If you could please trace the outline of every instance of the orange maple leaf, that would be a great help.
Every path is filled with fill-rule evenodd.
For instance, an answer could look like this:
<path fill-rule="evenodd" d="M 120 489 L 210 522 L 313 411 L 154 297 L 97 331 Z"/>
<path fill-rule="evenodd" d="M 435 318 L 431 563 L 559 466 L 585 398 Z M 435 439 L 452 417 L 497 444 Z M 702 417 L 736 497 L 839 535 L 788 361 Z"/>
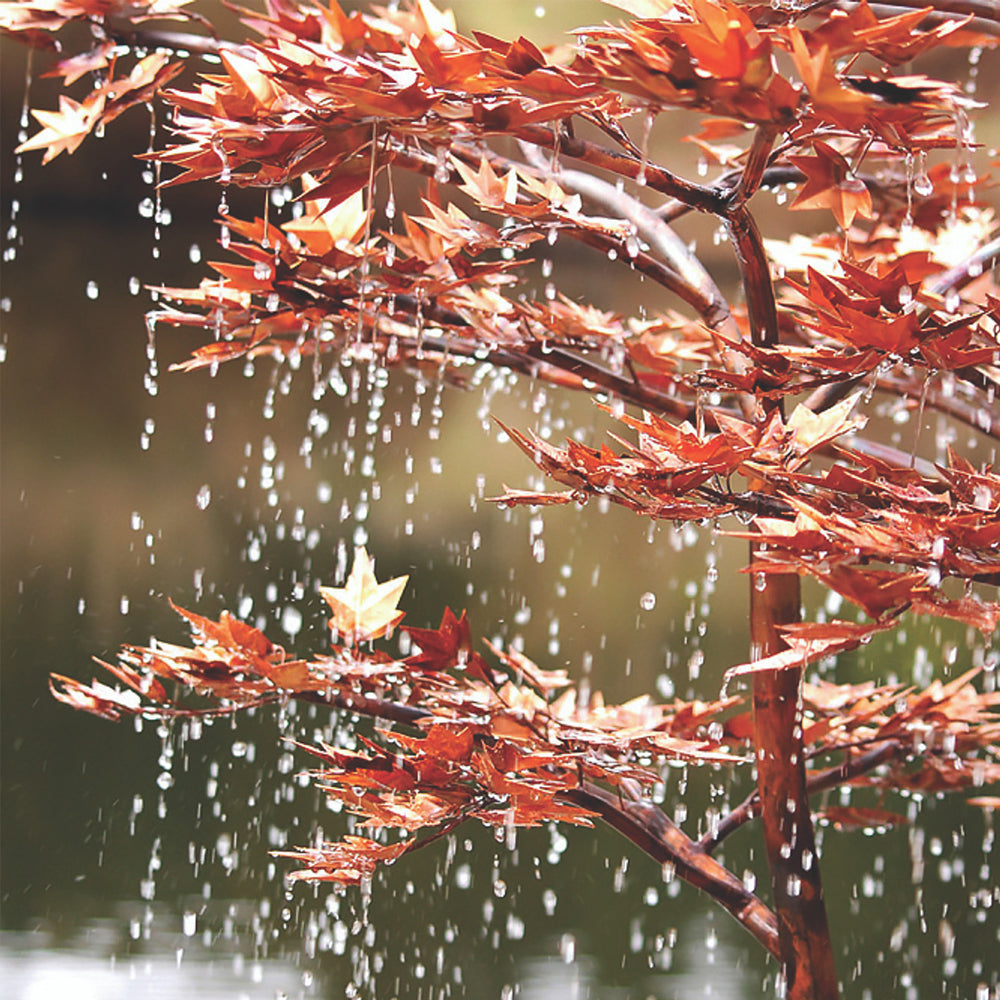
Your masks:
<path fill-rule="evenodd" d="M 105 97 L 103 93 L 93 92 L 81 104 L 64 95 L 59 95 L 60 111 L 31 110 L 32 115 L 44 126 L 42 130 L 16 148 L 17 153 L 44 148 L 43 164 L 49 162 L 62 152 L 73 153 L 98 122 L 104 109 Z"/>
<path fill-rule="evenodd" d="M 827 207 L 832 211 L 838 222 L 845 229 L 849 228 L 857 214 L 870 219 L 872 215 L 872 203 L 870 194 L 863 181 L 855 177 L 847 160 L 827 143 L 817 141 L 812 144 L 817 155 L 792 156 L 788 158 L 806 175 L 806 183 L 791 206 L 791 211 Z"/>

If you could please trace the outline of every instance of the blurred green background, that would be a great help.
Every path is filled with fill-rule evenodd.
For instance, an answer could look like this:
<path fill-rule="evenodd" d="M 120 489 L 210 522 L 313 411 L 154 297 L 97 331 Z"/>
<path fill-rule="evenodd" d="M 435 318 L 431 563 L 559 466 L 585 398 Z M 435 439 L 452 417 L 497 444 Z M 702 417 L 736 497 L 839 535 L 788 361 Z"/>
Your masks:
<path fill-rule="evenodd" d="M 595 406 L 519 379 L 490 380 L 468 393 L 394 373 L 384 382 L 363 368 L 340 368 L 342 386 L 314 399 L 312 372 L 259 363 L 185 375 L 166 372 L 198 343 L 196 334 L 162 328 L 147 338 L 148 285 L 195 285 L 215 254 L 217 190 L 169 189 L 158 222 L 149 215 L 154 189 L 133 155 L 149 144 L 149 117 L 138 108 L 74 154 L 41 168 L 37 154 L 15 157 L 26 65 L 24 50 L 3 42 L 3 226 L 0 495 L 2 500 L 0 991 L 6 996 L 278 996 L 754 997 L 774 994 L 773 972 L 743 932 L 694 891 L 669 881 L 633 847 L 606 831 L 524 831 L 513 846 L 471 827 L 378 876 L 370 894 L 286 887 L 267 850 L 342 833 L 345 821 L 294 775 L 307 763 L 280 744 L 281 735 L 333 737 L 337 721 L 313 710 L 276 709 L 202 728 L 114 725 L 72 712 L 50 699 L 47 672 L 90 677 L 90 657 L 112 658 L 119 643 L 186 637 L 165 598 L 205 613 L 240 612 L 299 654 L 321 650 L 326 630 L 315 587 L 335 580 L 355 541 L 366 540 L 381 575 L 411 574 L 403 604 L 413 625 L 436 625 L 444 606 L 467 609 L 479 634 L 523 642 L 542 666 L 566 668 L 617 700 L 644 692 L 713 698 L 725 667 L 746 658 L 744 546 L 688 527 L 650 526 L 618 509 L 498 510 L 481 498 L 534 481 L 535 469 L 488 421 L 490 413 L 517 427 L 549 428 L 556 442 L 579 426 L 597 443 L 607 427 Z M 894 801 L 914 822 L 878 837 L 822 832 L 824 872 L 845 997 L 996 997 L 998 928 L 992 830 L 982 813 L 953 800 Z M 976 653 L 966 632 L 913 622 L 902 635 L 837 665 L 837 679 L 916 679 L 965 670 Z M 567 3 L 456 4 L 461 27 L 550 40 L 564 28 L 614 16 L 603 5 Z M 553 250 L 553 279 L 565 293 L 624 311 L 671 304 L 582 248 Z M 746 792 L 746 776 L 695 768 L 670 774 L 666 793 L 690 830 Z M 693 175 L 696 155 L 675 143 L 689 120 L 654 134 L 654 149 Z M 685 236 L 698 240 L 720 282 L 733 282 L 732 261 L 696 220 Z M 727 842 L 724 860 L 737 872 L 756 867 L 756 836 L 747 831 Z M 262 213 L 262 193 L 229 192 L 236 213 Z M 34 80 L 32 106 L 55 106 L 52 84 Z M 765 206 L 760 215 L 770 236 L 788 222 Z"/>

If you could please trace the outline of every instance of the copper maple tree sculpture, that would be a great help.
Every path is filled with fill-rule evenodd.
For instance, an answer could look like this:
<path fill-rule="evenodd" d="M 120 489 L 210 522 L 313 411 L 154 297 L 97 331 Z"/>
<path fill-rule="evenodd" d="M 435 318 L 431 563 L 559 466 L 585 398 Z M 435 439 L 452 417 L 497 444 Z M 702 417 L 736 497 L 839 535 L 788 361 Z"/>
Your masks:
<path fill-rule="evenodd" d="M 992 3 L 737 3 L 726 0 L 616 0 L 622 20 L 582 28 L 571 45 L 555 48 L 458 31 L 453 18 L 425 1 L 367 13 L 269 0 L 263 13 L 242 11 L 249 41 L 223 41 L 190 3 L 43 0 L 0 5 L 0 29 L 52 54 L 52 70 L 69 87 L 87 76 L 80 100 L 64 95 L 58 111 L 33 111 L 42 128 L 20 146 L 52 160 L 134 105 L 158 100 L 169 108 L 172 140 L 151 153 L 164 182 L 297 188 L 303 210 L 289 222 L 222 216 L 222 256 L 198 288 L 160 288 L 157 323 L 201 328 L 207 336 L 184 370 L 245 358 L 350 356 L 393 367 L 434 370 L 461 384 L 483 362 L 596 396 L 623 427 L 612 443 L 551 443 L 527 430 L 503 429 L 559 488 L 549 493 L 506 488 L 494 499 L 505 505 L 575 504 L 596 495 L 649 518 L 712 523 L 748 539 L 750 654 L 729 676 L 750 676 L 750 699 L 735 690 L 707 703 L 582 700 L 564 672 L 544 670 L 521 653 L 480 643 L 465 615 L 446 609 L 438 629 L 400 626 L 404 578 L 380 583 L 363 548 L 343 588 L 319 588 L 333 614 L 331 648 L 309 660 L 293 659 L 258 630 L 226 614 L 217 622 L 186 611 L 194 645 L 126 646 L 110 670 L 119 687 L 52 676 L 56 698 L 109 719 L 223 714 L 292 697 L 389 721 L 353 749 L 310 745 L 316 780 L 373 831 L 399 831 L 284 852 L 301 865 L 291 878 L 351 883 L 473 818 L 495 827 L 604 821 L 727 909 L 781 964 L 789 998 L 839 996 L 813 835 L 812 793 L 852 783 L 939 790 L 975 788 L 999 779 L 997 697 L 973 672 L 926 688 L 804 681 L 804 668 L 894 628 L 905 612 L 954 619 L 991 636 L 1000 620 L 1000 475 L 953 450 L 936 462 L 863 434 L 876 397 L 897 395 L 916 413 L 943 412 L 994 446 L 1000 435 L 1000 300 L 990 274 L 1000 248 L 969 124 L 978 107 L 956 83 L 913 74 L 911 62 L 930 50 L 994 46 L 1000 17 Z M 574 239 L 663 288 L 660 313 L 626 318 L 562 296 L 525 295 L 521 270 L 537 243 Z M 697 840 L 648 797 L 664 760 L 755 766 L 758 790 Z M 651 159 L 648 140 L 658 117 L 675 108 L 701 116 L 696 142 L 713 176 L 692 182 Z M 714 216 L 740 267 L 740 295 L 725 295 L 673 225 L 690 212 Z M 760 817 L 770 866 L 770 906 L 712 856 L 727 834 Z M 826 209 L 832 229 L 821 236 L 766 241 L 751 201 L 758 190 L 793 187 L 789 210 Z M 809 576 L 860 609 L 853 620 L 801 621 L 800 580 Z M 890 825 L 893 813 L 844 807 L 827 811 L 837 825 Z M 408 173 L 425 180 L 420 204 L 397 211 L 391 180 Z M 416 651 L 401 657 L 386 636 L 402 627 Z M 57 44 L 65 27 L 78 46 L 70 55 Z M 995 809 L 997 798 L 978 794 L 969 801 Z M 82 46 L 74 21 L 92 29 Z"/>

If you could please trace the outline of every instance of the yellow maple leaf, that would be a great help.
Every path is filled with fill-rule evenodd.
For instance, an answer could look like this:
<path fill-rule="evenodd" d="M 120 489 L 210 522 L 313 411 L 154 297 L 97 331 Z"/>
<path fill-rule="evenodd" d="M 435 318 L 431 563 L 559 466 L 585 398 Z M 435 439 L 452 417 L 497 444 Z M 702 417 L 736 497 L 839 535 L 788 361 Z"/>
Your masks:
<path fill-rule="evenodd" d="M 851 411 L 864 393 L 859 391 L 839 403 L 818 414 L 800 403 L 786 422 L 786 428 L 793 433 L 793 441 L 792 446 L 797 455 L 803 456 L 837 437 L 863 428 L 867 422 L 867 418 L 863 416 L 851 416 Z"/>
<path fill-rule="evenodd" d="M 343 588 L 319 587 L 320 593 L 332 609 L 334 616 L 330 623 L 331 627 L 343 636 L 349 645 L 381 637 L 404 617 L 404 612 L 398 611 L 396 607 L 408 580 L 407 575 L 379 584 L 374 574 L 374 560 L 369 557 L 364 547 L 356 547 L 352 570 Z"/>

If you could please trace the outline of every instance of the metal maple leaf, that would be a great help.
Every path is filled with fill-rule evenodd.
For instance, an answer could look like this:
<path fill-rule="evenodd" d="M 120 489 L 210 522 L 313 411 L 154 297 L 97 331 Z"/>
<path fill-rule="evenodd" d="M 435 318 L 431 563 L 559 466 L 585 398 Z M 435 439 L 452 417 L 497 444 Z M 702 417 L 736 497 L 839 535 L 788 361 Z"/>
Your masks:
<path fill-rule="evenodd" d="M 404 613 L 396 609 L 409 576 L 398 577 L 380 584 L 374 574 L 374 563 L 364 547 L 356 547 L 352 570 L 343 588 L 319 587 L 320 594 L 330 606 L 334 616 L 330 624 L 349 645 L 380 638 L 403 619 Z"/>

